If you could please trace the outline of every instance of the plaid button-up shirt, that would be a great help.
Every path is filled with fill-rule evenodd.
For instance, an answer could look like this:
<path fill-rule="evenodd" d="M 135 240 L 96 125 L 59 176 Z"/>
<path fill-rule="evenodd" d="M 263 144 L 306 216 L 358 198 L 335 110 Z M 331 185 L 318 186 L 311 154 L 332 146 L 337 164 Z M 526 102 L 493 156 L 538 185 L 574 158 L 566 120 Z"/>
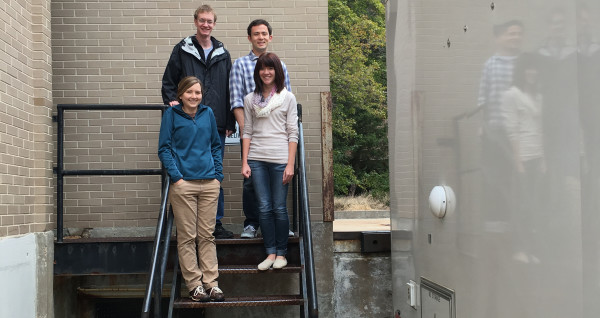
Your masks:
<path fill-rule="evenodd" d="M 517 56 L 500 56 L 496 55 L 489 58 L 486 62 L 483 69 L 479 90 L 478 106 L 484 106 L 484 120 L 486 125 L 490 128 L 494 128 L 503 127 L 504 123 L 504 119 L 500 107 L 500 102 L 503 95 L 511 86 L 513 79 L 513 72 L 514 64 L 516 60 Z"/>
<path fill-rule="evenodd" d="M 239 58 L 235 61 L 231 70 L 229 81 L 230 97 L 231 110 L 236 108 L 243 107 L 243 100 L 246 95 L 254 91 L 255 87 L 254 78 L 253 78 L 255 66 L 258 58 L 252 51 L 247 55 Z M 289 77 L 285 63 L 282 60 L 282 65 L 285 77 L 284 83 L 288 91 L 292 92 Z"/>

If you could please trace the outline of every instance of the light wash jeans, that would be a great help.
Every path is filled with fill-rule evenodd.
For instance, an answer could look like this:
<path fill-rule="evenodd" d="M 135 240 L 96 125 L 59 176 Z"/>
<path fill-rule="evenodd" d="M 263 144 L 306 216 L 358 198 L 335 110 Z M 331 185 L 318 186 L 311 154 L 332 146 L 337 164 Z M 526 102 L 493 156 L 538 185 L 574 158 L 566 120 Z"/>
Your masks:
<path fill-rule="evenodd" d="M 275 254 L 278 256 L 285 256 L 287 252 L 289 221 L 287 210 L 287 200 L 288 184 L 283 185 L 283 173 L 287 164 L 272 163 L 263 161 L 247 160 L 251 170 L 252 180 L 259 212 L 259 220 L 265 247 L 267 254 Z"/>

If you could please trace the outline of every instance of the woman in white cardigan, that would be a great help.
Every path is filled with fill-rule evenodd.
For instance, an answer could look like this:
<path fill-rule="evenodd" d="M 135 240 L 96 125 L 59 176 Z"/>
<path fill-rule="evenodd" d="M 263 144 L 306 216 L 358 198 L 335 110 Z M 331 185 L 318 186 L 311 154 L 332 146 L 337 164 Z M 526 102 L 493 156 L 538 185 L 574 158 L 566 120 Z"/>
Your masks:
<path fill-rule="evenodd" d="M 285 77 L 280 59 L 273 53 L 264 53 L 258 59 L 254 71 L 255 91 L 244 97 L 244 128 L 242 138 L 242 175 L 246 178 L 252 177 L 259 213 L 259 221 L 265 247 L 267 258 L 257 266 L 259 270 L 266 270 L 272 267 L 277 269 L 285 267 L 287 263 L 286 257 L 289 228 L 289 222 L 287 210 L 287 200 L 288 186 L 294 174 L 294 163 L 298 139 L 298 127 L 297 104 L 295 96 L 285 88 L 284 81 Z"/>

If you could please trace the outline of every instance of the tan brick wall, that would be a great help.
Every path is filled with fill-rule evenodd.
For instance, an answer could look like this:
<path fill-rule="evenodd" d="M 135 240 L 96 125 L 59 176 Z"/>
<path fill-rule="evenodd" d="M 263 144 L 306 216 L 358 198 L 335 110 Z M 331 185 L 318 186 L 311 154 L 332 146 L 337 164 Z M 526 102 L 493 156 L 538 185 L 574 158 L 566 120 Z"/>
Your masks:
<path fill-rule="evenodd" d="M 53 210 L 52 164 L 51 79 L 50 12 L 49 0 L 33 0 L 25 4 L 21 1 L 5 1 L 0 8 L 0 94 L 0 237 L 43 231 L 53 228 L 51 221 Z"/>
<path fill-rule="evenodd" d="M 53 92 L 55 105 L 80 103 L 161 104 L 160 90 L 162 75 L 173 46 L 184 37 L 195 33 L 193 22 L 193 10 L 203 2 L 153 0 L 117 2 L 80 2 L 53 0 L 52 4 Z M 249 52 L 250 46 L 246 36 L 246 26 L 254 18 L 264 18 L 270 22 L 275 30 L 271 48 L 288 64 L 293 90 L 299 103 L 303 104 L 311 207 L 314 218 L 320 220 L 322 215 L 321 190 L 320 92 L 329 90 L 327 0 L 313 1 L 218 1 L 208 2 L 217 12 L 218 20 L 213 35 L 224 43 L 235 59 Z M 102 112 L 73 111 L 66 113 L 65 162 L 67 169 L 90 169 L 155 168 L 159 167 L 156 150 L 160 112 L 142 112 L 124 111 Z M 66 177 L 65 182 L 65 227 L 88 227 L 154 226 L 159 198 L 159 177 L 106 177 Z M 226 209 L 224 223 L 241 223 L 243 219 L 241 208 L 241 186 L 239 145 L 228 145 L 224 161 L 226 174 L 224 182 Z"/>

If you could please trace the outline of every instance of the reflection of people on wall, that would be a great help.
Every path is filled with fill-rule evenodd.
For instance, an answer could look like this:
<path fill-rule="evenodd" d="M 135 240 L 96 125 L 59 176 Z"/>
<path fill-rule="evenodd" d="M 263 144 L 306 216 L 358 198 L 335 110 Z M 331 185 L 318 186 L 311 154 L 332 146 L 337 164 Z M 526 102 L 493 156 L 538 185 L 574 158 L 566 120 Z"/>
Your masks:
<path fill-rule="evenodd" d="M 535 224 L 540 230 L 540 236 L 545 238 L 545 248 L 539 256 L 546 271 L 558 273 L 572 271 L 577 278 L 582 276 L 577 271 L 580 267 L 573 264 L 573 259 L 581 259 L 581 242 L 572 239 L 581 235 L 581 189 L 580 174 L 582 147 L 578 94 L 578 74 L 577 49 L 573 14 L 566 14 L 572 11 L 567 2 L 564 7 L 551 9 L 547 22 L 547 34 L 542 45 L 537 51 L 543 64 L 542 71 L 542 92 L 544 99 L 543 121 L 544 147 L 547 169 L 545 180 L 543 185 L 544 199 L 538 208 L 544 214 L 552 217 L 540 217 Z M 571 278 L 557 277 L 551 282 L 541 280 L 539 286 L 543 289 L 572 283 Z M 551 312 L 541 312 L 539 316 L 571 316 L 584 317 L 571 309 L 555 309 Z M 560 259 L 555 257 L 557 249 L 562 251 Z M 552 262 L 544 262 L 545 259 L 552 259 Z"/>
<path fill-rule="evenodd" d="M 517 20 L 512 20 L 502 24 L 496 25 L 493 30 L 497 46 L 496 53 L 485 62 L 479 88 L 478 106 L 482 108 L 483 113 L 482 136 L 482 171 L 484 180 L 484 191 L 487 195 L 485 199 L 487 209 L 484 218 L 484 230 L 495 232 L 504 232 L 507 215 L 508 205 L 511 201 L 509 195 L 510 178 L 513 160 L 511 147 L 506 134 L 504 121 L 500 106 L 502 96 L 512 85 L 514 63 L 521 51 L 523 24 Z"/>
<path fill-rule="evenodd" d="M 543 121 L 544 135 L 544 146 L 548 171 L 548 181 L 546 185 L 550 201 L 555 199 L 555 202 L 548 202 L 549 208 L 555 209 L 557 213 L 578 213 L 580 199 L 579 168 L 581 150 L 580 146 L 582 141 L 580 132 L 577 90 L 577 48 L 572 44 L 574 40 L 574 33 L 568 31 L 566 26 L 571 23 L 566 22 L 565 8 L 556 8 L 551 11 L 548 21 L 548 29 L 549 33 L 542 46 L 538 50 L 544 64 L 542 77 L 543 81 L 544 111 Z M 552 225 L 556 230 L 563 228 L 564 224 L 556 223 Z"/>
<path fill-rule="evenodd" d="M 528 54 L 524 54 L 517 59 L 513 73 L 513 84 L 503 95 L 500 107 L 507 135 L 511 145 L 513 159 L 517 172 L 522 175 L 536 176 L 539 180 L 539 172 L 545 170 L 541 117 L 542 111 L 542 96 L 540 92 L 539 71 L 535 58 Z"/>
<path fill-rule="evenodd" d="M 600 117 L 600 91 L 597 86 L 600 81 L 600 46 L 594 26 L 597 19 L 593 18 L 598 16 L 598 5 L 594 11 L 586 4 L 579 4 L 577 14 L 577 41 L 578 85 L 580 121 L 582 126 L 584 155 L 583 166 L 581 170 L 582 190 L 582 236 L 583 272 L 586 273 L 586 278 L 583 282 L 583 289 L 584 317 L 592 316 L 600 311 L 600 305 L 594 298 L 600 291 L 600 287 L 597 283 L 600 279 L 600 252 L 598 246 L 598 228 L 600 228 L 600 198 L 598 194 L 600 190 L 600 141 L 600 125 L 597 121 Z"/>
<path fill-rule="evenodd" d="M 600 143 L 600 126 L 597 122 L 600 117 L 600 90 L 598 90 L 598 85 L 600 78 L 600 44 L 595 37 L 593 33 L 592 24 L 588 5 L 583 4 L 578 7 L 577 16 L 577 50 L 579 101 L 579 109 L 583 132 L 585 160 L 584 163 L 585 176 L 598 175 L 599 166 L 595 163 L 600 162 L 600 149 L 598 146 Z"/>
<path fill-rule="evenodd" d="M 536 246 L 532 246 L 535 237 L 536 204 L 541 199 L 540 192 L 545 166 L 542 124 L 543 101 L 540 88 L 540 71 L 536 56 L 529 54 L 523 54 L 517 59 L 513 72 L 513 84 L 503 95 L 500 109 L 504 122 L 506 133 L 511 146 L 514 167 L 513 171 L 516 171 L 515 186 L 510 188 L 514 190 L 514 201 L 519 203 L 511 211 L 511 223 L 517 232 L 515 236 L 516 242 L 515 247 L 518 252 L 513 255 L 513 259 L 526 263 L 535 263 L 539 262 L 536 252 Z"/>
<path fill-rule="evenodd" d="M 488 255 L 488 250 L 495 250 L 493 257 L 485 257 L 481 258 L 483 272 L 474 274 L 478 277 L 477 282 L 483 288 L 509 282 L 512 276 L 502 264 L 514 253 L 510 247 L 509 220 L 512 198 L 511 184 L 512 169 L 514 169 L 512 151 L 500 105 L 502 97 L 512 84 L 514 63 L 521 52 L 523 25 L 519 20 L 513 20 L 494 26 L 493 33 L 496 44 L 495 53 L 485 62 L 480 82 L 478 101 L 478 106 L 482 111 L 483 115 L 482 130 L 482 151 L 481 164 L 483 200 L 481 219 L 481 229 L 484 233 L 483 239 L 480 243 L 481 249 L 480 255 Z M 493 295 L 497 290 L 489 288 L 491 295 L 477 300 L 482 302 L 482 312 L 474 313 L 476 317 L 503 316 L 506 309 L 506 305 L 494 300 L 501 298 Z M 490 271 L 496 274 L 489 275 Z"/>
<path fill-rule="evenodd" d="M 566 178 L 580 175 L 578 169 L 580 145 L 576 90 L 575 86 L 577 78 L 576 69 L 576 47 L 569 43 L 569 35 L 566 29 L 567 23 L 563 7 L 552 10 L 548 21 L 549 25 L 548 29 L 550 33 L 545 40 L 543 46 L 538 49 L 538 53 L 543 57 L 544 64 L 543 83 L 544 90 L 543 94 L 546 101 L 544 115 L 545 146 L 548 168 L 552 180 L 564 185 Z"/>

